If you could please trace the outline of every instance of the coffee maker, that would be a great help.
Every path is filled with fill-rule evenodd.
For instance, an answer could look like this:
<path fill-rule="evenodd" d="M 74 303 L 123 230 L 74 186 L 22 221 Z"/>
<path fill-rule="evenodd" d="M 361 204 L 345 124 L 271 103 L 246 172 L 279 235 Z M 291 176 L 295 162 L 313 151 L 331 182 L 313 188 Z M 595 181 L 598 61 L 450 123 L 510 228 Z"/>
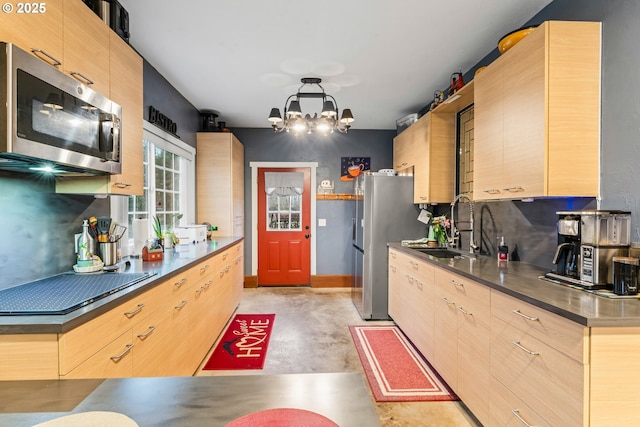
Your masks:
<path fill-rule="evenodd" d="M 585 210 L 581 211 L 557 211 L 558 221 L 557 227 L 558 235 L 558 245 L 552 262 L 556 266 L 555 271 L 545 274 L 547 278 L 579 286 L 588 289 L 611 288 L 613 283 L 613 256 L 627 256 L 630 245 L 631 213 L 622 211 Z"/>

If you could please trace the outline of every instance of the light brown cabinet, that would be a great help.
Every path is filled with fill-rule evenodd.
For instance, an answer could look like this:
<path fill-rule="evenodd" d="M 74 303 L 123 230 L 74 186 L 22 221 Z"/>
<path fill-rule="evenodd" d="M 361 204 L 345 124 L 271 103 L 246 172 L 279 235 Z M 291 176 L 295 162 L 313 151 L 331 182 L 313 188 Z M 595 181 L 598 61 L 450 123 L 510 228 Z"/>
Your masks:
<path fill-rule="evenodd" d="M 58 1 L 44 3 L 46 10 L 42 13 L 35 13 L 31 14 L 23 13 L 13 13 L 4 17 L 0 26 L 0 40 L 13 43 L 22 49 L 33 54 L 62 71 L 63 51 L 63 1 Z"/>
<path fill-rule="evenodd" d="M 394 138 L 394 169 L 400 174 L 412 174 L 414 178 L 414 203 L 428 203 L 449 202 L 453 199 L 455 166 L 455 114 L 428 112 L 405 130 Z"/>
<path fill-rule="evenodd" d="M 121 127 L 121 162 L 122 170 L 120 174 L 78 178 L 74 177 L 56 179 L 56 191 L 62 193 L 139 195 L 143 195 L 144 191 L 143 148 L 143 84 L 142 80 L 143 68 L 142 58 L 121 39 L 115 33 L 111 32 L 110 37 L 110 60 L 107 68 L 110 72 L 110 86 L 108 91 L 110 99 L 122 106 Z"/>
<path fill-rule="evenodd" d="M 75 328 L 61 334 L 40 334 L 0 335 L 0 348 L 4 357 L 0 360 L 0 380 L 95 378 L 189 375 L 195 372 L 237 307 L 242 296 L 244 271 L 243 243 L 241 241 L 211 257 L 196 263 L 188 269 Z"/>
<path fill-rule="evenodd" d="M 65 73 L 70 75 L 80 82 L 90 87 L 101 94 L 108 95 L 110 88 L 110 73 L 109 69 L 110 53 L 110 29 L 96 14 L 81 1 L 77 0 L 64 0 L 63 29 L 64 55 L 62 67 Z"/>
<path fill-rule="evenodd" d="M 491 64 L 475 78 L 474 99 L 475 100 L 474 199 L 517 199 L 533 197 L 585 196 L 597 196 L 599 176 L 600 70 L 600 54 L 601 24 L 594 22 L 573 22 L 549 21 L 542 24 L 524 39 Z"/>
<path fill-rule="evenodd" d="M 434 335 L 435 331 L 434 302 L 434 267 L 415 258 L 393 249 L 389 249 L 389 294 L 388 311 L 390 316 L 407 335 L 412 337 L 413 343 L 427 359 L 431 360 L 434 353 Z"/>
<path fill-rule="evenodd" d="M 197 223 L 207 222 L 219 228 L 212 234 L 222 236 L 244 236 L 244 148 L 242 144 L 233 134 L 226 132 L 197 133 L 196 179 Z"/>
<path fill-rule="evenodd" d="M 435 276 L 436 288 L 436 335 L 434 363 L 444 378 L 479 420 L 488 420 L 489 398 L 487 391 L 490 386 L 489 364 L 490 356 L 490 290 L 485 286 L 456 274 L 437 268 Z M 451 378 L 453 383 L 449 383 L 447 377 Z"/>

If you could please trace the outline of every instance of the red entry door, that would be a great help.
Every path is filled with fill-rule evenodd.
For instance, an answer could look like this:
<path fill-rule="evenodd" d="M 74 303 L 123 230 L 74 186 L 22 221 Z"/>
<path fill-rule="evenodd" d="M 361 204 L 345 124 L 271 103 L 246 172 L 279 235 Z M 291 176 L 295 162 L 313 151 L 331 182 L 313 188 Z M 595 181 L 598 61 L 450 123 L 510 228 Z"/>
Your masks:
<path fill-rule="evenodd" d="M 310 285 L 310 263 L 311 221 L 310 209 L 311 205 L 310 184 L 310 168 L 258 168 L 258 285 Z M 304 174 L 304 184 L 302 194 L 297 194 L 284 196 L 272 194 L 268 196 L 265 190 L 265 172 L 299 172 Z"/>

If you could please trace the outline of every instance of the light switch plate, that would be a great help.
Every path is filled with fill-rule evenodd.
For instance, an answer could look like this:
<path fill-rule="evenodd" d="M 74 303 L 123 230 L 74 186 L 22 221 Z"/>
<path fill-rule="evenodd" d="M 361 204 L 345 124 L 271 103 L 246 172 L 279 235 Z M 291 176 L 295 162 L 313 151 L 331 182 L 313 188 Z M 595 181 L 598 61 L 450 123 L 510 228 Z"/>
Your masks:
<path fill-rule="evenodd" d="M 320 219 L 318 219 L 318 226 L 321 227 L 325 227 L 326 225 L 326 219 L 322 218 Z"/>

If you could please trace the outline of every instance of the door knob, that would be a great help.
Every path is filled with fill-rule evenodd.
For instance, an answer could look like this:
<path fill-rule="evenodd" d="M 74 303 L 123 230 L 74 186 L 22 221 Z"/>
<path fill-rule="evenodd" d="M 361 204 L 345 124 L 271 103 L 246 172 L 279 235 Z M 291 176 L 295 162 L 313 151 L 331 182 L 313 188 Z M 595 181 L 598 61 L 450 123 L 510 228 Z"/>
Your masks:
<path fill-rule="evenodd" d="M 307 230 L 309 230 L 310 226 L 309 228 L 309 225 L 306 225 L 305 228 Z"/>
<path fill-rule="evenodd" d="M 305 234 L 305 238 L 308 239 L 309 239 L 310 235 L 311 234 Z"/>

